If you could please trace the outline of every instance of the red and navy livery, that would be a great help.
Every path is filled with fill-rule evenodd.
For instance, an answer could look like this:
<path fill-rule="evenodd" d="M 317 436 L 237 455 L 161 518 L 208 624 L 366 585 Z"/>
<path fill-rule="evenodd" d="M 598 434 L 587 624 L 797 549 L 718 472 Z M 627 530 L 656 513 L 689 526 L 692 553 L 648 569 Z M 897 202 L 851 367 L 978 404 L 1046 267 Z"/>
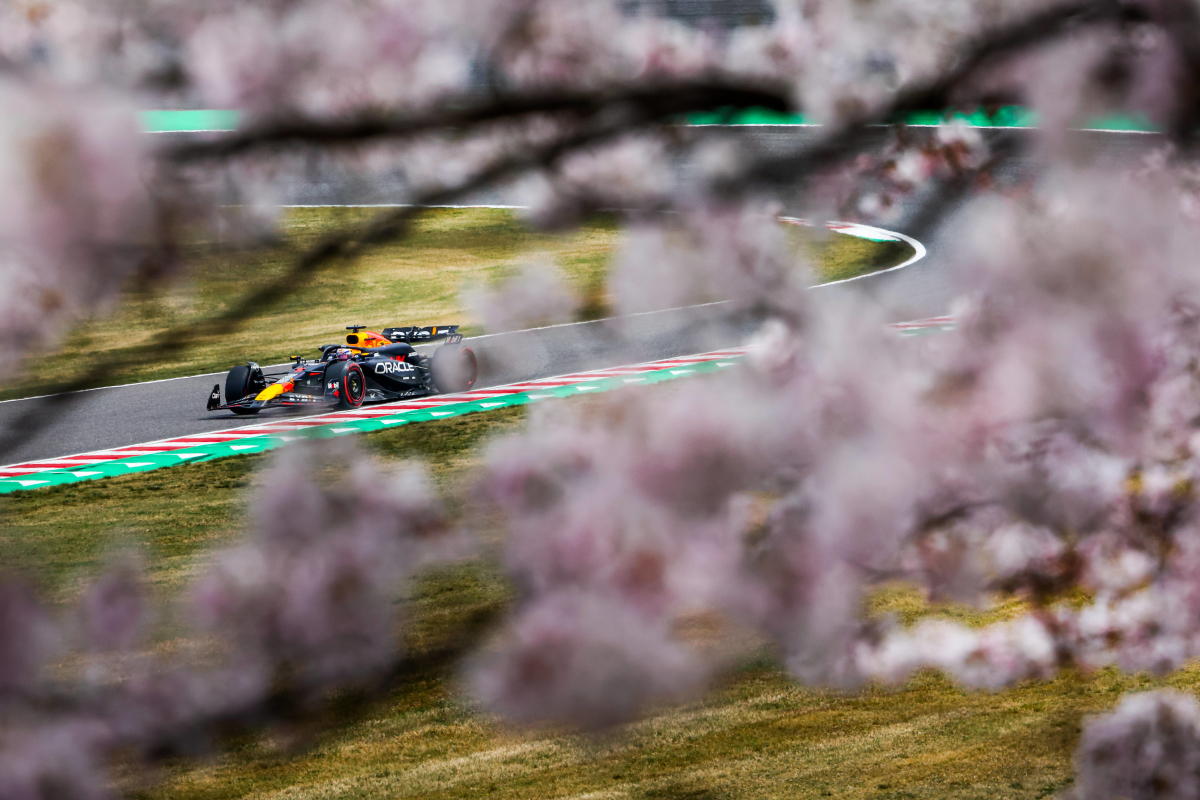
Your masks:
<path fill-rule="evenodd" d="M 382 334 L 367 330 L 361 325 L 348 326 L 345 344 L 331 344 L 320 347 L 321 356 L 316 361 L 293 355 L 293 366 L 287 372 L 267 374 L 254 362 L 233 367 L 228 373 L 225 384 L 225 403 L 221 402 L 220 384 L 214 386 L 207 403 L 208 411 L 229 410 L 236 414 L 255 414 L 265 408 L 323 406 L 351 409 L 370 403 L 466 391 L 472 388 L 477 378 L 477 362 L 474 352 L 463 344 L 457 325 L 383 329 Z M 430 356 L 418 353 L 412 345 L 444 341 Z"/>

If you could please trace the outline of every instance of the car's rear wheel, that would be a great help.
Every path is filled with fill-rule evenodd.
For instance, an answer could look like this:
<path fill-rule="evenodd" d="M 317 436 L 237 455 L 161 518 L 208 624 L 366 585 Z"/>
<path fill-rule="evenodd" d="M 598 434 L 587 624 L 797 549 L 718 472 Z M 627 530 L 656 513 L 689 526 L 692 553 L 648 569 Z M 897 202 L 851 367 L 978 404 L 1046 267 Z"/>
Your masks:
<path fill-rule="evenodd" d="M 469 391 L 474 385 L 478 375 L 478 366 L 476 356 L 471 348 L 461 345 L 444 345 L 433 352 L 431 368 L 432 378 L 435 388 L 441 393 L 452 393 Z"/>
<path fill-rule="evenodd" d="M 337 382 L 336 395 L 338 408 L 345 409 L 352 409 L 360 407 L 364 402 L 366 394 L 366 383 L 365 376 L 359 364 L 347 361 L 336 363 L 327 369 L 325 374 L 326 390 L 331 392 L 330 385 Z"/>
<path fill-rule="evenodd" d="M 227 404 L 235 402 L 247 396 L 251 392 L 252 370 L 251 365 L 239 365 L 229 371 L 225 384 L 225 395 Z M 234 407 L 229 410 L 240 415 L 258 414 L 259 408 L 242 408 Z"/>

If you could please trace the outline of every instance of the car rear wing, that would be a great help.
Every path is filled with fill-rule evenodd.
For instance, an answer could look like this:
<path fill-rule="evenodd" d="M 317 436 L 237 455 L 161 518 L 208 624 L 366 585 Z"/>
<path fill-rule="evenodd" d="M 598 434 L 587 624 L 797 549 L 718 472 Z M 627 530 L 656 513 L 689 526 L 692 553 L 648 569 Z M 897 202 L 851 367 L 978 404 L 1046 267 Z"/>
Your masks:
<path fill-rule="evenodd" d="M 387 328 L 382 331 L 382 335 L 394 343 L 401 342 L 412 344 L 428 343 L 447 339 L 451 344 L 462 340 L 462 335 L 457 333 L 459 325 L 439 325 L 439 326 Z"/>

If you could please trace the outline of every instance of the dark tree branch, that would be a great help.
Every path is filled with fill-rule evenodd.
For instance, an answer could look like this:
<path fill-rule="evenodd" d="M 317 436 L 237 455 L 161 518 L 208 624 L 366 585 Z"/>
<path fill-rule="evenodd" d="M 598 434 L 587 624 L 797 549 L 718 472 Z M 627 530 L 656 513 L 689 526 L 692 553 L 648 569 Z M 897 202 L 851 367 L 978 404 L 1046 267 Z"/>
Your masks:
<path fill-rule="evenodd" d="M 1170 137 L 1185 150 L 1195 144 L 1197 129 L 1200 124 L 1200 11 L 1192 0 L 1169 0 L 1153 4 L 1150 11 L 1151 18 L 1165 33 L 1172 43 L 1183 66 L 1176 80 L 1176 106 L 1167 132 Z"/>

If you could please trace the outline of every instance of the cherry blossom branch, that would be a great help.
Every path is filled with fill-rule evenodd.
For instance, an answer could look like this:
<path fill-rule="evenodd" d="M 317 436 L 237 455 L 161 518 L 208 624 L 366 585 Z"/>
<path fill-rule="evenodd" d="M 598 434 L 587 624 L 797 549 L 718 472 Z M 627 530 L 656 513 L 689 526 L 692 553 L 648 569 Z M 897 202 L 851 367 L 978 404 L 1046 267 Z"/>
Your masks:
<path fill-rule="evenodd" d="M 748 189 L 790 186 L 859 152 L 867 146 L 873 126 L 891 124 L 912 112 L 938 110 L 952 106 L 958 92 L 985 69 L 1002 59 L 1058 39 L 1071 32 L 1089 27 L 1147 21 L 1148 17 L 1142 6 L 1114 0 L 1096 3 L 1084 1 L 1053 6 L 1003 28 L 985 33 L 963 48 L 955 62 L 933 78 L 903 88 L 881 107 L 855 115 L 823 131 L 818 141 L 796 154 L 760 158 L 735 177 L 721 183 L 718 188 L 727 193 L 740 193 Z"/>

